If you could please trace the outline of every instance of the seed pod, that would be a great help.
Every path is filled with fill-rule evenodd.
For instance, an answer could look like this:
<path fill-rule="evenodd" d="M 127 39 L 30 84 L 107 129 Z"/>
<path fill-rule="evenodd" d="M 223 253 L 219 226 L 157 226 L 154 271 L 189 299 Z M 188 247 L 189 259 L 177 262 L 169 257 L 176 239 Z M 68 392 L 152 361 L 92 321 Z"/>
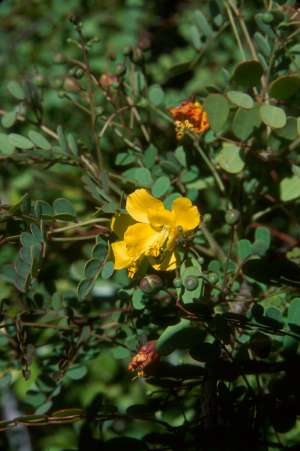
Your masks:
<path fill-rule="evenodd" d="M 240 220 L 240 218 L 241 216 L 239 211 L 235 209 L 231 209 L 227 211 L 225 215 L 225 220 L 227 224 L 232 225 L 236 225 Z"/>
<path fill-rule="evenodd" d="M 161 279 L 158 275 L 154 274 L 150 274 L 142 278 L 140 282 L 140 287 L 143 292 L 149 294 L 154 292 L 162 288 L 163 284 Z"/>
<path fill-rule="evenodd" d="M 218 282 L 219 278 L 218 274 L 213 272 L 210 272 L 208 275 L 208 279 L 211 284 L 214 285 Z"/>
<path fill-rule="evenodd" d="M 117 75 L 121 76 L 125 74 L 126 70 L 126 66 L 123 64 L 120 63 L 116 65 L 115 71 L 116 75 Z"/>
<path fill-rule="evenodd" d="M 77 81 L 73 78 L 69 77 L 66 77 L 64 81 L 64 82 L 63 86 L 66 91 L 71 92 L 78 92 L 81 90 L 80 86 Z"/>
<path fill-rule="evenodd" d="M 77 67 L 74 73 L 74 77 L 77 79 L 81 79 L 84 74 L 84 72 L 82 68 Z"/>
<path fill-rule="evenodd" d="M 184 281 L 184 285 L 187 290 L 192 291 L 197 288 L 199 281 L 197 277 L 193 276 L 187 276 Z"/>
<path fill-rule="evenodd" d="M 177 278 L 173 279 L 173 286 L 176 288 L 181 288 L 182 284 L 182 280 L 180 278 Z"/>

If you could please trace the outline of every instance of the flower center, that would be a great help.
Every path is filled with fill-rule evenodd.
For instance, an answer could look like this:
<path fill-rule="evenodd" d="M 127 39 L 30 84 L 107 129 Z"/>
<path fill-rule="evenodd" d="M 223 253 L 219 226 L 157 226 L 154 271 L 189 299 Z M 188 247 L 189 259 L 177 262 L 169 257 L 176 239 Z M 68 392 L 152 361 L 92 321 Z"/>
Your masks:
<path fill-rule="evenodd" d="M 157 233 L 154 240 L 151 244 L 146 251 L 145 255 L 151 257 L 157 258 L 161 257 L 164 252 L 168 239 L 170 235 L 171 228 L 169 226 L 163 225 L 161 231 Z"/>
<path fill-rule="evenodd" d="M 185 120 L 179 120 L 175 121 L 176 131 L 176 135 L 177 139 L 181 139 L 183 137 L 185 129 L 193 129 L 194 127 L 192 123 L 188 120 L 187 119 Z"/>
<path fill-rule="evenodd" d="M 128 268 L 128 276 L 129 278 L 133 278 L 135 275 L 138 269 L 138 266 L 137 261 L 133 261 Z"/>

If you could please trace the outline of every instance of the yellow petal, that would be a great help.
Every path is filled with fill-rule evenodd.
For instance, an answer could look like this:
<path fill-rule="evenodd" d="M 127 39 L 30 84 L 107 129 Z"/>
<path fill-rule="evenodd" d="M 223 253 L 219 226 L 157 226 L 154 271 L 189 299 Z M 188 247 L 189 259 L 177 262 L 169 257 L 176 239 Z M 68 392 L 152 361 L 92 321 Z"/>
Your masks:
<path fill-rule="evenodd" d="M 124 235 L 124 239 L 126 243 L 127 251 L 130 256 L 137 259 L 148 252 L 159 238 L 160 232 L 155 231 L 149 224 L 136 223 L 128 228 Z"/>
<path fill-rule="evenodd" d="M 125 241 L 116 241 L 118 242 L 112 243 L 111 247 L 114 255 L 114 268 L 118 270 L 119 269 L 127 268 L 133 264 L 133 259 L 128 255 Z"/>
<path fill-rule="evenodd" d="M 173 201 L 172 206 L 172 211 L 175 216 L 175 222 L 177 227 L 182 227 L 185 232 L 195 229 L 200 223 L 200 215 L 199 211 L 197 207 L 192 205 L 192 203 L 190 199 L 183 197 L 179 197 Z"/>
<path fill-rule="evenodd" d="M 137 221 L 143 223 L 149 223 L 147 211 L 150 209 L 164 209 L 163 203 L 158 199 L 156 199 L 151 195 L 144 189 L 138 189 L 131 194 L 127 197 L 126 208 L 131 217 Z"/>
<path fill-rule="evenodd" d="M 152 227 L 156 229 L 160 229 L 164 226 L 175 226 L 174 218 L 174 214 L 170 211 L 164 208 L 162 209 L 149 209 L 148 214 L 149 221 Z"/>
<path fill-rule="evenodd" d="M 176 253 L 174 252 L 168 252 L 162 262 L 158 263 L 154 263 L 154 259 L 149 259 L 149 261 L 152 266 L 155 270 L 162 271 L 168 271 L 175 270 L 178 266 L 178 257 Z"/>
<path fill-rule="evenodd" d="M 124 213 L 118 213 L 112 218 L 111 223 L 111 229 L 122 241 L 125 232 L 128 227 L 133 224 L 134 224 L 134 221 L 128 214 Z"/>

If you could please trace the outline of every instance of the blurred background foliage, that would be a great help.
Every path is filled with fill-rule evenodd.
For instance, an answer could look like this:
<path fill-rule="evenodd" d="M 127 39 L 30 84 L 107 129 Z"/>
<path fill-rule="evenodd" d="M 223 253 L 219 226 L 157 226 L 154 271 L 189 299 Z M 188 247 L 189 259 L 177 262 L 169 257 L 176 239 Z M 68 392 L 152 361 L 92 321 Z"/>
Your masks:
<path fill-rule="evenodd" d="M 0 134 L 0 278 L 1 326 L 0 333 L 1 447 L 7 450 L 119 449 L 120 445 L 133 449 L 246 450 L 299 449 L 299 352 L 300 316 L 299 223 L 300 173 L 299 140 L 300 133 L 299 104 L 300 69 L 299 14 L 296 1 L 205 1 L 87 0 L 17 1 L 9 0 L 0 2 L 1 127 Z M 181 253 L 183 263 L 177 274 L 161 273 L 158 287 L 156 278 L 130 282 L 125 270 L 114 272 L 109 249 L 111 215 L 124 207 L 125 195 L 140 187 L 145 187 L 169 206 L 178 195 L 185 195 L 198 205 L 204 220 L 192 242 L 183 243 Z M 181 143 L 176 142 L 174 125 L 167 109 L 193 97 L 203 102 L 212 127 L 201 137 L 188 133 Z M 154 364 L 145 378 L 133 379 L 126 369 L 131 357 L 148 340 L 157 340 L 161 361 Z"/>

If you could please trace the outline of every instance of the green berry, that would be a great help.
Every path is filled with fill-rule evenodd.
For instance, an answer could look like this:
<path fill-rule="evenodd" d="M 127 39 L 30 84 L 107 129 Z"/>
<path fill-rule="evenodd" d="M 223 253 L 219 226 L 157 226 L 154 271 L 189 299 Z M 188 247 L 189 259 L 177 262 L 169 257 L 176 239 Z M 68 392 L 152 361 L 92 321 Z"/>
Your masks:
<path fill-rule="evenodd" d="M 77 79 L 83 78 L 81 77 L 85 74 L 84 73 L 83 69 L 79 68 L 76 68 L 75 72 L 74 73 L 74 77 Z"/>
<path fill-rule="evenodd" d="M 122 74 L 123 76 L 126 71 L 126 66 L 124 64 L 120 63 L 116 65 L 115 73 L 120 76 L 121 76 Z"/>
<path fill-rule="evenodd" d="M 227 224 L 232 225 L 236 225 L 240 220 L 240 216 L 241 216 L 239 211 L 235 209 L 231 209 L 227 211 L 225 215 L 225 220 Z"/>
<path fill-rule="evenodd" d="M 173 286 L 176 288 L 181 288 L 182 284 L 182 282 L 180 278 L 177 278 L 173 279 Z"/>
<path fill-rule="evenodd" d="M 184 285 L 187 290 L 192 291 L 197 288 L 199 282 L 197 277 L 193 276 L 187 276 L 184 281 Z"/>
<path fill-rule="evenodd" d="M 265 12 L 262 16 L 262 19 L 264 23 L 271 23 L 274 19 L 274 18 L 272 14 L 273 13 L 268 12 L 266 14 Z"/>
<path fill-rule="evenodd" d="M 162 288 L 163 284 L 161 279 L 158 275 L 154 274 L 153 274 L 145 276 L 141 279 L 140 283 L 140 287 L 143 292 L 149 294 L 154 292 Z"/>
<path fill-rule="evenodd" d="M 214 285 L 218 282 L 219 278 L 218 274 L 214 273 L 215 272 L 210 272 L 208 275 L 208 279 L 211 284 Z"/>

